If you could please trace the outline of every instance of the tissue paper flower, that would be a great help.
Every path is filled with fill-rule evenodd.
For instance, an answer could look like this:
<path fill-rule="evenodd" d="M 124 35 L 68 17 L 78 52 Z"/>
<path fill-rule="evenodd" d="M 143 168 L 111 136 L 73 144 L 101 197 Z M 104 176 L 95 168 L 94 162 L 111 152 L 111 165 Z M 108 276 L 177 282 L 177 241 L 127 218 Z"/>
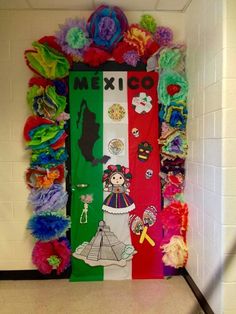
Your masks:
<path fill-rule="evenodd" d="M 173 38 L 173 32 L 170 28 L 161 26 L 158 26 L 155 33 L 154 32 L 154 37 L 156 41 L 160 47 L 162 46 L 166 46 L 172 42 Z"/>
<path fill-rule="evenodd" d="M 53 184 L 52 186 L 47 189 L 32 189 L 28 199 L 33 208 L 33 209 L 37 214 L 37 212 L 48 211 L 57 211 L 62 209 L 66 206 L 68 198 L 68 194 L 67 193 L 64 189 L 62 185 L 58 184 Z"/>
<path fill-rule="evenodd" d="M 115 46 L 122 38 L 124 33 L 128 27 L 128 22 L 126 17 L 122 10 L 119 7 L 106 5 L 101 5 L 91 15 L 88 20 L 88 28 L 89 34 L 93 41 L 94 45 L 100 48 L 105 50 L 112 51 Z"/>
<path fill-rule="evenodd" d="M 36 73 L 48 79 L 55 80 L 53 79 L 63 78 L 68 76 L 70 67 L 70 60 L 63 55 L 60 50 L 60 46 L 56 44 L 54 36 L 47 36 L 49 37 L 44 37 L 38 41 L 33 42 L 32 45 L 34 48 L 34 50 L 25 50 L 25 56 L 26 62 L 30 69 Z"/>
<path fill-rule="evenodd" d="M 32 216 L 28 222 L 27 227 L 27 229 L 31 230 L 31 232 L 32 236 L 41 241 L 48 241 L 53 240 L 60 237 L 61 236 L 70 228 L 70 218 L 63 216 L 65 215 L 61 212 L 42 212 L 40 213 Z"/>
<path fill-rule="evenodd" d="M 174 71 L 164 71 L 160 76 L 159 80 L 158 89 L 159 100 L 162 104 L 167 105 L 171 102 L 185 101 L 187 97 L 188 89 L 188 83 L 186 79 L 180 74 Z"/>
<path fill-rule="evenodd" d="M 148 14 L 145 14 L 141 16 L 140 25 L 141 27 L 151 33 L 154 33 L 156 31 L 157 25 L 155 20 L 152 16 Z"/>
<path fill-rule="evenodd" d="M 32 253 L 32 260 L 34 264 L 42 274 L 50 274 L 54 268 L 58 276 L 60 274 L 70 266 L 70 260 L 71 252 L 69 242 L 65 237 L 62 237 L 57 240 L 54 240 L 49 242 L 45 242 L 37 241 L 34 246 Z"/>
<path fill-rule="evenodd" d="M 182 236 L 179 236 L 173 235 L 169 243 L 165 244 L 160 247 L 161 249 L 164 254 L 162 259 L 163 263 L 167 266 L 170 266 L 176 268 L 184 267 L 186 264 L 188 256 L 188 250 L 186 245 Z"/>
<path fill-rule="evenodd" d="M 68 156 L 67 152 L 65 148 L 66 147 L 57 148 L 59 149 L 54 150 L 49 147 L 45 147 L 47 148 L 32 151 L 30 165 L 32 168 L 37 167 L 35 168 L 42 167 L 48 169 L 64 163 L 67 160 Z"/>
<path fill-rule="evenodd" d="M 88 32 L 86 28 L 86 23 L 84 19 L 74 18 L 75 19 L 70 19 L 66 20 L 65 24 L 61 25 L 59 25 L 60 30 L 56 33 L 56 40 L 57 42 L 65 53 L 71 56 L 74 61 L 78 61 L 83 59 L 83 55 L 84 53 L 91 43 Z"/>

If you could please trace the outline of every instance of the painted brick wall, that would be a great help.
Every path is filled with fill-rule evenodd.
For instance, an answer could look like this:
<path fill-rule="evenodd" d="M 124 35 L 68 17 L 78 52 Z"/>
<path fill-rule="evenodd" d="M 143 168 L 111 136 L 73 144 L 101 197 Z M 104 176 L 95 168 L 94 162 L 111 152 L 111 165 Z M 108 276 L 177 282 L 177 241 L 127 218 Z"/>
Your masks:
<path fill-rule="evenodd" d="M 236 147 L 236 58 L 236 0 L 219 0 L 201 1 L 193 0 L 186 13 L 186 34 L 188 50 L 187 65 L 190 84 L 190 118 L 188 128 L 190 147 L 190 153 L 187 165 L 187 183 L 186 196 L 190 205 L 190 226 L 189 235 L 190 255 L 188 270 L 203 292 L 216 313 L 232 314 L 236 313 L 236 161 L 235 157 Z"/>
<path fill-rule="evenodd" d="M 224 8 L 223 23 L 224 27 L 223 54 L 224 61 L 223 66 L 223 113 L 222 144 L 223 148 L 222 163 L 222 199 L 224 207 L 223 216 L 223 237 L 224 245 L 223 254 L 225 260 L 229 258 L 230 264 L 224 268 L 223 283 L 224 313 L 229 314 L 236 313 L 236 160 L 235 156 L 236 150 L 236 1 L 232 0 L 226 0 L 224 3 Z"/>
<path fill-rule="evenodd" d="M 52 35 L 57 29 L 59 23 L 63 23 L 66 18 L 80 16 L 88 17 L 91 12 L 59 11 L 0 11 L 0 87 L 1 91 L 0 112 L 2 118 L 0 125 L 0 226 L 1 233 L 0 242 L 0 270 L 27 269 L 32 269 L 31 258 L 31 253 L 33 245 L 33 240 L 25 228 L 28 220 L 31 214 L 30 208 L 27 207 L 27 201 L 28 191 L 24 182 L 24 172 L 29 163 L 29 155 L 24 149 L 24 144 L 22 138 L 22 129 L 26 118 L 30 113 L 26 103 L 26 99 L 27 83 L 32 74 L 27 68 L 24 62 L 23 55 L 24 50 L 31 47 L 31 42 L 45 35 Z M 174 31 L 176 41 L 184 41 L 184 15 L 181 13 L 162 13 L 155 14 L 159 24 L 165 25 L 171 27 Z M 142 12 L 127 12 L 129 22 L 133 23 L 138 21 Z"/>

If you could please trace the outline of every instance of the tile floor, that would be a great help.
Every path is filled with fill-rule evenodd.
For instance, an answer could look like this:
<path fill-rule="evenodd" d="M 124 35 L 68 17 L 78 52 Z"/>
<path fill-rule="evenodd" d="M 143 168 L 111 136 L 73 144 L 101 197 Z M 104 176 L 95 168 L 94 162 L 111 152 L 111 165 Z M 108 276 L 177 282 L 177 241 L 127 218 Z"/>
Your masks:
<path fill-rule="evenodd" d="M 11 281 L 0 281 L 0 314 L 56 314 L 60 313 L 67 314 L 157 314 L 197 314 L 204 313 L 199 307 L 195 298 L 190 289 L 183 278 L 180 276 L 162 280 L 146 280 L 124 281 L 88 282 L 71 283 L 66 280 Z"/>

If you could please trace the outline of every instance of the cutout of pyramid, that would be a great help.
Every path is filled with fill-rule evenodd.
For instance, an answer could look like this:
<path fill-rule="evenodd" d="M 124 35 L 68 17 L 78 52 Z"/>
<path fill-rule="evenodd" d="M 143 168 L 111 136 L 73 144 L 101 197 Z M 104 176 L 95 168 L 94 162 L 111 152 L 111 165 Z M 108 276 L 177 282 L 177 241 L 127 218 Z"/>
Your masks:
<path fill-rule="evenodd" d="M 136 252 L 132 245 L 127 245 L 120 241 L 114 233 L 110 229 L 104 221 L 100 221 L 97 231 L 95 235 L 89 243 L 85 242 L 77 248 L 73 254 L 73 256 L 84 261 L 91 266 L 106 266 L 113 265 L 124 266 L 126 265 L 126 261 L 131 259 Z"/>

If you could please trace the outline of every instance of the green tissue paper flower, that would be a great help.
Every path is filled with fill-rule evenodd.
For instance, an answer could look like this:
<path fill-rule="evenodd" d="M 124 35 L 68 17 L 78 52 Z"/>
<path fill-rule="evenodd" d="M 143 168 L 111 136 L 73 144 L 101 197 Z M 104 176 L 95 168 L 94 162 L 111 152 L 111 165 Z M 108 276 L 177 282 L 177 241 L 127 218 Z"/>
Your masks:
<path fill-rule="evenodd" d="M 74 27 L 70 28 L 66 35 L 66 41 L 69 45 L 71 47 L 74 49 L 81 49 L 86 45 L 90 42 L 89 41 L 85 34 L 83 30 L 77 27 Z"/>
<path fill-rule="evenodd" d="M 181 50 L 177 49 L 166 48 L 162 50 L 158 61 L 159 67 L 160 69 L 171 70 L 175 69 L 179 64 L 182 56 L 180 51 Z"/>
<path fill-rule="evenodd" d="M 145 15 L 142 15 L 140 23 L 140 26 L 151 33 L 154 33 L 156 31 L 157 25 L 156 21 L 155 20 L 152 16 L 148 14 L 143 14 Z"/>
<path fill-rule="evenodd" d="M 186 79 L 180 74 L 174 71 L 168 70 L 170 71 L 164 71 L 160 76 L 158 87 L 159 100 L 163 105 L 167 105 L 171 102 L 174 101 L 178 102 L 179 101 L 185 101 L 187 97 L 188 89 L 188 83 Z M 167 90 L 167 87 L 172 84 L 177 85 L 181 88 L 180 89 L 179 92 L 175 93 L 174 95 L 170 95 Z"/>

